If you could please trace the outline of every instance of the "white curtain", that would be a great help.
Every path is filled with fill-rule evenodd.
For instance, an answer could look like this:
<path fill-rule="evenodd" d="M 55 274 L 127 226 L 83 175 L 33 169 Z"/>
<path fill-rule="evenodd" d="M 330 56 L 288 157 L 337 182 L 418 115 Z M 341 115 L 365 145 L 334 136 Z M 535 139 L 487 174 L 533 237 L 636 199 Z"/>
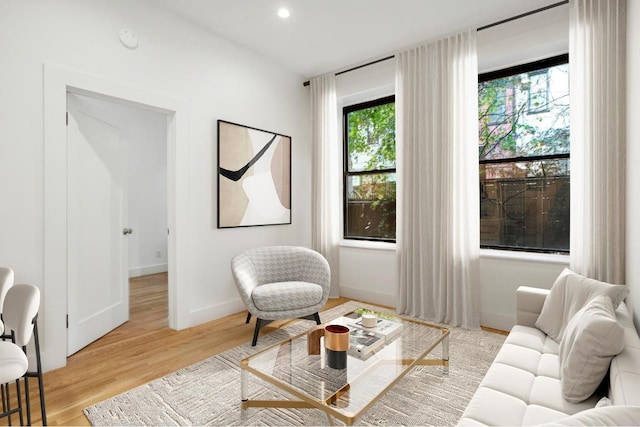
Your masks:
<path fill-rule="evenodd" d="M 337 117 L 337 102 L 335 86 L 335 77 L 332 73 L 310 79 L 311 96 L 312 146 L 313 171 L 312 176 L 312 247 L 327 259 L 331 268 L 331 282 L 330 297 L 339 297 L 339 253 L 341 198 L 342 191 L 340 178 L 342 173 L 339 146 Z"/>
<path fill-rule="evenodd" d="M 398 312 L 436 322 L 469 328 L 479 327 L 479 279 L 478 275 L 479 245 L 478 104 L 477 56 L 475 31 L 470 31 L 396 54 L 396 123 L 398 187 L 397 248 L 399 291 Z"/>
<path fill-rule="evenodd" d="M 624 283 L 625 257 L 625 61 L 626 8 L 624 0 L 572 0 L 570 8 L 570 74 L 571 112 L 571 201 L 570 264 L 572 270 L 592 278 L 613 283 Z"/>

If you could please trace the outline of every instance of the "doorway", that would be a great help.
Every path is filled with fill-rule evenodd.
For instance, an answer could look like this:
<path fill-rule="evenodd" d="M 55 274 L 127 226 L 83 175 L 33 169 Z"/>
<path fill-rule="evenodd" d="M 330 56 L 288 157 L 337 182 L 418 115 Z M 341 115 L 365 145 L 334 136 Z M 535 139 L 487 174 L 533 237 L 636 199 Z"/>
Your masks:
<path fill-rule="evenodd" d="M 44 265 L 44 275 L 42 300 L 43 334 L 42 347 L 44 372 L 67 365 L 67 329 L 66 325 L 67 307 L 67 246 L 66 111 L 66 93 L 71 92 L 165 114 L 167 121 L 167 149 L 168 263 L 168 320 L 170 328 L 179 330 L 190 326 L 189 307 L 188 303 L 190 246 L 188 233 L 189 225 L 189 148 L 187 102 L 174 97 L 96 76 L 78 72 L 56 65 L 44 63 Z"/>
<path fill-rule="evenodd" d="M 136 302 L 144 297 L 144 291 L 157 294 L 158 280 L 144 280 L 147 275 L 158 275 L 166 281 L 168 268 L 167 257 L 167 119 L 164 114 L 79 94 L 67 93 L 68 122 L 67 129 L 67 205 L 68 337 L 67 354 L 71 355 L 130 319 L 130 287 L 134 285 Z M 145 316 L 143 304 L 135 304 L 136 317 Z"/>

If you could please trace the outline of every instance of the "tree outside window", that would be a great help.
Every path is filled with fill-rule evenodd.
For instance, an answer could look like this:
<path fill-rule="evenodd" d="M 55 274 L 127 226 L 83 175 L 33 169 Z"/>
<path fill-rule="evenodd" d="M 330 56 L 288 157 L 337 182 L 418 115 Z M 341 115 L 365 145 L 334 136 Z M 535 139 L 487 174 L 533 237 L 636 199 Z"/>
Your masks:
<path fill-rule="evenodd" d="M 344 108 L 345 155 L 344 170 L 344 237 L 348 239 L 395 241 L 396 221 L 396 168 L 395 119 L 395 101 L 393 96 Z"/>
<path fill-rule="evenodd" d="M 569 151 L 569 98 L 568 57 L 564 55 L 533 63 L 482 75 L 479 79 L 479 129 L 481 246 L 494 248 L 550 252 L 569 252 L 569 180 L 570 174 Z M 506 93 L 506 109 L 501 108 L 501 93 Z M 496 121 L 495 116 L 504 112 L 504 120 Z"/>
<path fill-rule="evenodd" d="M 528 90 L 528 114 L 535 114 L 548 112 L 550 104 L 549 99 L 549 90 L 550 84 L 549 69 L 544 69 L 529 73 Z"/>

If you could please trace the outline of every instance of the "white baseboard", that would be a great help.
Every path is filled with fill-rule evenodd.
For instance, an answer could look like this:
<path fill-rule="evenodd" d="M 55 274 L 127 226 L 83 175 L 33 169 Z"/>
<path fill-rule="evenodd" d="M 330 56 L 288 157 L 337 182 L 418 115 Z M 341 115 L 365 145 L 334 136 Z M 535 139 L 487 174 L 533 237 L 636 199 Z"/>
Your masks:
<path fill-rule="evenodd" d="M 492 313 L 482 312 L 480 314 L 480 323 L 482 326 L 500 330 L 505 331 L 510 331 L 515 323 L 514 318 L 507 316 Z"/>
<path fill-rule="evenodd" d="M 166 263 L 161 264 L 131 268 L 129 270 L 129 277 L 135 277 L 158 273 L 167 272 L 168 270 L 168 264 Z"/>
<path fill-rule="evenodd" d="M 229 315 L 234 314 L 246 310 L 246 307 L 240 299 L 235 300 L 193 311 L 189 313 L 189 325 L 192 327 Z"/>
<path fill-rule="evenodd" d="M 364 302 L 386 306 L 395 307 L 397 306 L 396 294 L 387 294 L 365 290 L 364 289 L 340 286 L 340 296 Z"/>

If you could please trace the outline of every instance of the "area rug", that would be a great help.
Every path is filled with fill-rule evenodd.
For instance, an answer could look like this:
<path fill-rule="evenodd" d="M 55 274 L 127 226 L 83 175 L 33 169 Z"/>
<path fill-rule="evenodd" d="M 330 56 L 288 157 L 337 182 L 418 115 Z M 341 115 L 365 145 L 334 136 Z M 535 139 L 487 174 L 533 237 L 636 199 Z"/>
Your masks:
<path fill-rule="evenodd" d="M 261 336 L 256 347 L 252 347 L 249 342 L 87 408 L 83 411 L 94 426 L 133 425 L 158 426 L 177 425 L 327 425 L 328 419 L 322 411 L 313 409 L 250 408 L 243 412 L 240 407 L 240 360 L 270 345 L 309 329 L 316 322 L 301 320 L 289 326 Z M 442 368 L 437 366 L 418 366 L 397 384 L 358 420 L 358 425 L 455 425 L 460 417 L 504 341 L 504 336 L 479 330 L 450 329 L 450 367 L 448 375 L 443 374 Z M 286 394 L 254 376 L 250 376 L 249 395 L 251 399 L 264 399 L 287 398 Z M 359 307 L 388 311 L 375 306 L 352 301 L 321 313 L 321 321 L 326 322 Z M 431 355 L 435 358 L 441 357 L 441 345 Z"/>

